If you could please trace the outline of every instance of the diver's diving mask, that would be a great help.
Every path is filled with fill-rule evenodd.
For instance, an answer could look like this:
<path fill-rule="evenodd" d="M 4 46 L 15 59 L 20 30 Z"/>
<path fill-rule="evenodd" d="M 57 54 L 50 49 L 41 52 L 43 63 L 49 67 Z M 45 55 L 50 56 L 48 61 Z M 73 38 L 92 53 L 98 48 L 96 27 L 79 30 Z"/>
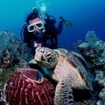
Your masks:
<path fill-rule="evenodd" d="M 33 32 L 37 30 L 35 29 L 40 29 L 38 30 L 44 29 L 44 23 L 41 21 L 37 21 L 39 22 L 35 22 L 27 26 L 28 32 Z"/>

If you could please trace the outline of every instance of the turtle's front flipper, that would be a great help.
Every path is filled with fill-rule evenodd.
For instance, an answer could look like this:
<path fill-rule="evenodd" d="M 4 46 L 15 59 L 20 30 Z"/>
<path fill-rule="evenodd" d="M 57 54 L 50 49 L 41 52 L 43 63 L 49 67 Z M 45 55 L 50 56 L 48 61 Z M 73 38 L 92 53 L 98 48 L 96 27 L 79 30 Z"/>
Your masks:
<path fill-rule="evenodd" d="M 54 105 L 73 105 L 73 101 L 74 103 L 73 98 L 72 92 L 73 93 L 71 88 L 67 81 L 63 80 L 61 81 L 57 84 L 55 94 L 54 101 Z"/>

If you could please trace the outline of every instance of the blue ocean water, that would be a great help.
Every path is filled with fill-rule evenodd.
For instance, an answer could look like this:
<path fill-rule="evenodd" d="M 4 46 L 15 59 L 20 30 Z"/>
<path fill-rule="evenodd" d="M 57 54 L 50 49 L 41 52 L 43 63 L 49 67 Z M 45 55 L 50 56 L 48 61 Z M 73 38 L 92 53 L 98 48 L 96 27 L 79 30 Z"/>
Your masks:
<path fill-rule="evenodd" d="M 57 22 L 56 26 L 57 25 L 59 21 L 59 16 L 61 16 L 69 20 L 73 23 L 73 27 L 67 27 L 64 23 L 62 34 L 59 35 L 59 47 L 64 47 L 69 49 L 73 49 L 73 43 L 78 42 L 76 41 L 80 39 L 85 40 L 86 33 L 89 31 L 95 31 L 98 37 L 104 41 L 105 41 L 105 4 L 105 0 L 0 0 L 0 30 L 7 29 L 14 33 L 15 34 L 20 37 L 20 32 L 22 27 L 25 22 L 25 19 L 35 5 L 40 5 L 40 3 L 44 3 L 46 6 L 48 13 L 52 15 L 56 18 Z"/>

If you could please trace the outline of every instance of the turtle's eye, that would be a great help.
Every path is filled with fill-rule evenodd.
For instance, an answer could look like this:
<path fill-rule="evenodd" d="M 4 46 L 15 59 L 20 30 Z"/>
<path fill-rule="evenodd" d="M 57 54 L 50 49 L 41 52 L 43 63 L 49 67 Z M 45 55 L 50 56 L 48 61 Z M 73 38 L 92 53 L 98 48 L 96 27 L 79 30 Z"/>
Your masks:
<path fill-rule="evenodd" d="M 51 56 L 51 54 L 48 54 L 47 57 Z"/>
<path fill-rule="evenodd" d="M 41 53 L 44 53 L 44 51 L 41 51 Z"/>

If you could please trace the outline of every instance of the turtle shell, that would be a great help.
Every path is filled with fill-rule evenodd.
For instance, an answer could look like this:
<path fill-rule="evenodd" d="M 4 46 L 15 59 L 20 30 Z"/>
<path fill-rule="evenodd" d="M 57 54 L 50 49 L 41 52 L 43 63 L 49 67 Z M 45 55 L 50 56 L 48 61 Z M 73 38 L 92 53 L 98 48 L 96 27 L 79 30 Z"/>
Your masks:
<path fill-rule="evenodd" d="M 83 90 L 92 89 L 91 81 L 89 80 L 89 76 L 87 70 L 84 65 L 83 65 L 81 61 L 82 60 L 80 56 L 79 56 L 71 51 L 69 51 L 65 49 L 59 48 L 61 49 L 55 49 L 53 50 L 49 48 L 44 47 L 40 47 L 36 49 L 36 51 L 34 59 L 29 62 L 29 64 L 38 64 L 43 70 L 45 74 L 46 74 L 58 83 L 56 87 L 54 99 L 54 104 L 57 105 L 63 105 L 63 104 L 67 105 L 71 105 L 73 104 L 73 100 L 72 89 L 81 89 Z M 77 58 L 79 57 L 79 59 Z"/>
<path fill-rule="evenodd" d="M 57 58 L 59 59 L 57 64 L 54 70 L 54 72 L 52 76 L 52 78 L 56 80 L 57 81 L 58 79 L 58 82 L 64 79 L 64 78 L 68 78 L 70 81 L 70 86 L 74 88 L 90 89 L 92 90 L 92 87 L 88 72 L 87 71 L 86 69 L 80 61 L 76 55 L 75 57 L 75 54 L 65 49 L 61 48 L 55 50 L 54 51 L 58 53 L 59 57 Z"/>
<path fill-rule="evenodd" d="M 74 88 L 87 89 L 92 89 L 92 87 L 91 82 L 90 82 L 88 73 L 86 69 L 78 58 L 78 54 L 74 54 L 72 51 L 68 51 L 68 50 L 63 48 L 55 49 L 52 50 L 52 49 L 45 47 L 40 47 L 36 49 L 36 51 L 35 56 L 33 61 L 37 61 L 35 62 L 43 69 L 45 73 L 51 77 L 53 79 L 58 82 L 59 82 L 65 79 L 69 81 L 69 83 L 70 87 Z"/>

